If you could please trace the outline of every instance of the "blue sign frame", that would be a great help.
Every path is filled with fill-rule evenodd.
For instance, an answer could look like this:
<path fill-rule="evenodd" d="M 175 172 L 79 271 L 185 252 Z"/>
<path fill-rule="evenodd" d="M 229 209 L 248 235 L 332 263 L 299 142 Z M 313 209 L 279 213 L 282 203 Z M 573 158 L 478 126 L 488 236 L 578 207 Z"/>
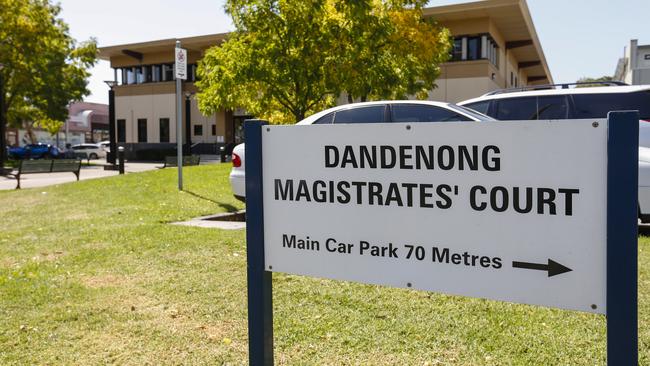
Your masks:
<path fill-rule="evenodd" d="M 607 188 L 607 270 L 606 292 L 607 308 L 607 365 L 638 365 L 638 296 L 637 292 L 638 274 L 638 153 L 639 115 L 637 111 L 625 112 L 612 112 L 608 113 Z"/>
<path fill-rule="evenodd" d="M 607 172 L 607 277 L 606 281 L 607 319 L 607 365 L 638 365 L 638 231 L 638 155 L 639 115 L 637 111 L 618 111 L 608 113 Z M 260 120 L 247 120 L 244 125 L 246 144 L 245 158 L 246 192 L 248 308 L 249 365 L 273 366 L 273 319 L 272 296 L 272 267 L 266 268 L 265 261 L 264 244 L 262 131 L 267 127 L 267 122 Z"/>

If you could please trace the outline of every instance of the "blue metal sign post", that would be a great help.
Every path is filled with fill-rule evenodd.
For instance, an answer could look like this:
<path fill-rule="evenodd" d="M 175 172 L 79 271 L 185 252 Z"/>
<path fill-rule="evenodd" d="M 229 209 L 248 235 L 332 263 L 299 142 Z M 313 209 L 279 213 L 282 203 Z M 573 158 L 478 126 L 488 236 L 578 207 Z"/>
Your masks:
<path fill-rule="evenodd" d="M 273 321 L 272 298 L 272 273 L 265 268 L 264 239 L 262 155 L 262 130 L 267 123 L 260 120 L 246 120 L 244 127 L 246 145 L 245 156 L 246 195 L 247 251 L 248 308 L 249 362 L 250 366 L 261 365 L 273 365 Z"/>
<path fill-rule="evenodd" d="M 610 112 L 608 116 L 607 183 L 607 287 L 606 291 L 607 307 L 607 364 L 611 366 L 620 365 L 638 365 L 638 317 L 637 313 L 638 249 L 637 223 L 638 207 L 638 153 L 639 117 L 638 112 Z"/>
<path fill-rule="evenodd" d="M 637 216 L 638 212 L 638 129 L 639 117 L 638 112 L 610 112 L 608 117 L 607 168 L 607 229 L 606 272 L 607 364 L 611 366 L 638 365 L 638 296 L 637 292 L 638 268 Z M 245 155 L 247 220 L 248 302 L 249 361 L 252 366 L 273 366 L 272 268 L 265 265 L 264 228 L 262 134 L 268 123 L 260 120 L 247 120 L 245 126 L 246 150 Z M 594 127 L 598 127 L 598 122 L 594 122 Z"/>

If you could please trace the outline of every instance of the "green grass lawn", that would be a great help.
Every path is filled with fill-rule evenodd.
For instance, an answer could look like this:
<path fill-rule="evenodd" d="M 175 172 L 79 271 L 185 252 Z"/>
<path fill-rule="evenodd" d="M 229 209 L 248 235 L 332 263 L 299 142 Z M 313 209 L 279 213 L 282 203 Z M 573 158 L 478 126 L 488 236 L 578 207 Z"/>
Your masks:
<path fill-rule="evenodd" d="M 243 208 L 231 195 L 227 180 L 228 164 L 185 168 L 186 193 L 177 192 L 175 168 L 78 182 L 52 187 L 0 192 L 0 364 L 131 364 L 223 364 L 247 364 L 247 334 L 245 232 L 167 225 L 172 221 Z M 297 365 L 605 365 L 605 319 L 601 316 L 407 290 L 274 274 L 274 323 L 276 364 Z M 650 311 L 649 300 L 650 239 L 641 236 L 639 304 L 640 365 L 650 364 Z"/>

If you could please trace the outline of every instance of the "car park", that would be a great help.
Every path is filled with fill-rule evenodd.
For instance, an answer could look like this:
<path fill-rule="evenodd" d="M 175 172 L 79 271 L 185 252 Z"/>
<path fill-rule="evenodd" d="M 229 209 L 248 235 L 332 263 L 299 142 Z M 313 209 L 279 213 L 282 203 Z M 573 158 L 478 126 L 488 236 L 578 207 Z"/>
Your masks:
<path fill-rule="evenodd" d="M 38 143 L 36 144 L 30 144 L 20 147 L 12 147 L 8 149 L 8 154 L 9 158 L 16 159 L 42 159 L 59 158 L 63 153 L 55 146 L 47 144 Z"/>
<path fill-rule="evenodd" d="M 485 115 L 464 107 L 448 103 L 428 101 L 400 100 L 402 101 L 384 101 L 357 103 L 338 106 L 317 113 L 308 117 L 297 123 L 297 125 L 328 124 L 373 123 L 409 123 L 432 122 L 477 122 L 494 121 L 494 119 Z M 245 200 L 245 144 L 240 144 L 234 147 L 232 155 L 232 169 L 229 177 L 233 193 L 240 200 Z"/>
<path fill-rule="evenodd" d="M 85 143 L 83 144 L 74 145 L 71 147 L 75 154 L 84 158 L 91 159 L 98 159 L 106 157 L 106 152 L 100 144 L 95 144 Z"/>
<path fill-rule="evenodd" d="M 638 195 L 639 217 L 642 222 L 650 222 L 650 85 L 639 85 L 631 86 L 618 83 L 606 82 L 602 83 L 587 83 L 586 87 L 570 88 L 572 86 L 584 86 L 579 84 L 565 84 L 542 86 L 535 86 L 491 92 L 481 97 L 465 101 L 459 104 L 487 114 L 499 120 L 571 119 L 583 119 L 588 118 L 605 119 L 609 111 L 622 110 L 638 110 L 640 115 L 639 128 L 639 178 Z"/>

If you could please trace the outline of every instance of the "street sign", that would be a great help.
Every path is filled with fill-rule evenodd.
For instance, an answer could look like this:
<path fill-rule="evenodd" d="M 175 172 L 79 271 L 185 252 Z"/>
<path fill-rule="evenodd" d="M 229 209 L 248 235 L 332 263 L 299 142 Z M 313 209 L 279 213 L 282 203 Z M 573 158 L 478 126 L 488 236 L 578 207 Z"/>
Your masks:
<path fill-rule="evenodd" d="M 182 48 L 177 47 L 175 50 L 175 79 L 187 80 L 187 50 Z"/>
<path fill-rule="evenodd" d="M 268 126 L 262 121 L 246 121 L 246 170 L 249 350 L 250 365 L 273 365 L 272 271 L 416 289 L 604 314 L 607 318 L 608 365 L 636 364 L 638 359 L 637 310 L 637 208 L 638 112 L 611 112 L 606 120 L 532 121 L 475 123 L 352 124 L 346 125 Z"/>
<path fill-rule="evenodd" d="M 182 80 L 187 80 L 187 54 L 186 50 L 181 48 L 181 42 L 177 40 L 175 47 L 175 88 L 176 110 L 176 128 L 177 160 L 178 182 L 178 190 L 183 191 L 183 154 L 182 143 L 183 139 L 182 116 L 182 107 L 181 103 L 182 97 Z M 189 134 L 189 131 L 185 132 Z"/>
<path fill-rule="evenodd" d="M 546 121 L 467 123 L 317 125 L 306 127 L 272 126 L 263 130 L 265 261 L 272 271 L 430 291 L 599 313 L 606 312 L 605 293 L 607 126 L 603 120 L 595 128 L 592 120 L 577 121 Z"/>

